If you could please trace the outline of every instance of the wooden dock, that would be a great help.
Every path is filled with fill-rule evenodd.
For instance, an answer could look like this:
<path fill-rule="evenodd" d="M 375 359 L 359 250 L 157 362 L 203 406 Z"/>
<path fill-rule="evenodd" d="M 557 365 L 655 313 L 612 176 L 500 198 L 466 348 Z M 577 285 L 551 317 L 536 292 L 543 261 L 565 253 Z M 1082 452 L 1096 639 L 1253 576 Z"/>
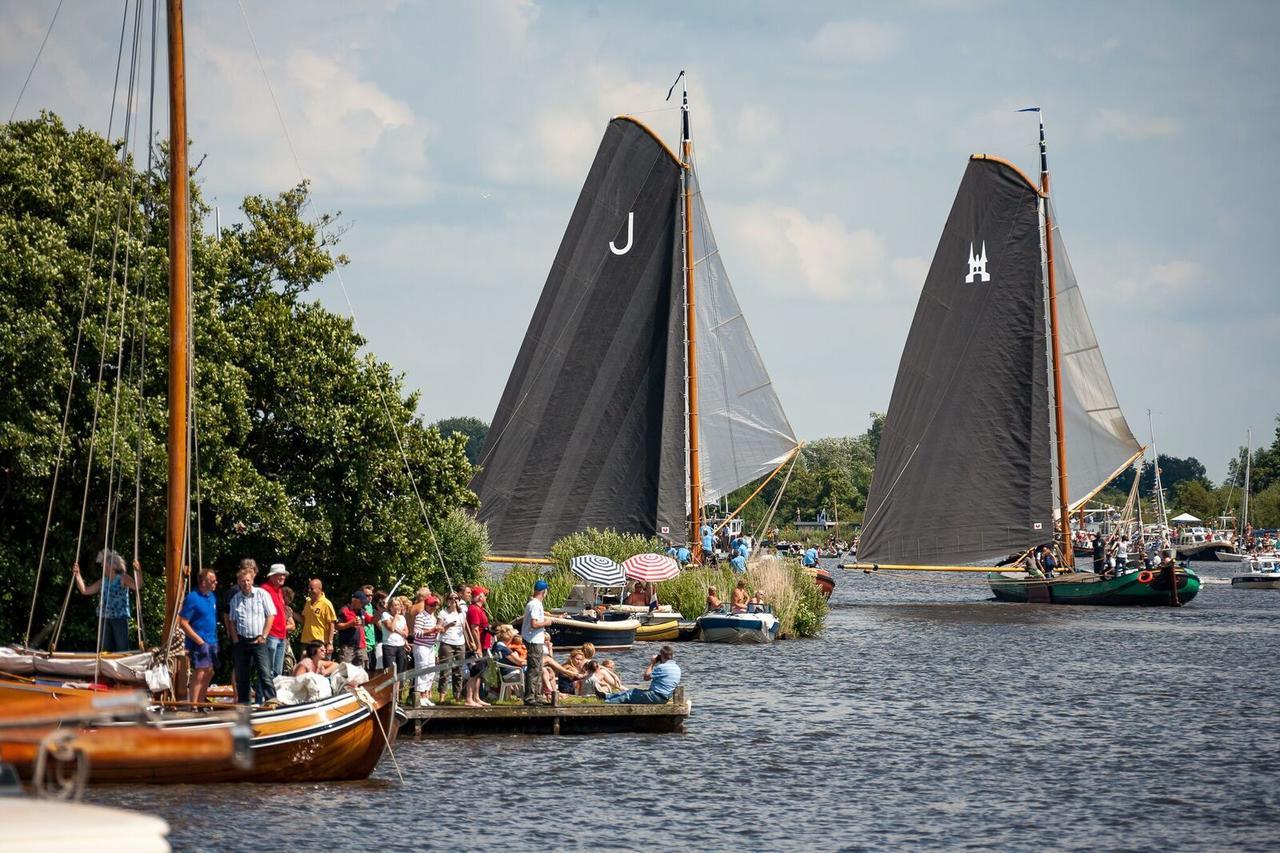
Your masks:
<path fill-rule="evenodd" d="M 691 703 L 686 699 L 682 688 L 678 688 L 670 702 L 660 705 L 633 705 L 575 702 L 548 706 L 494 705 L 480 708 L 450 705 L 401 709 L 406 718 L 400 733 L 415 737 L 443 735 L 504 734 L 553 735 L 615 733 L 671 733 L 684 731 L 685 722 L 691 713 Z"/>

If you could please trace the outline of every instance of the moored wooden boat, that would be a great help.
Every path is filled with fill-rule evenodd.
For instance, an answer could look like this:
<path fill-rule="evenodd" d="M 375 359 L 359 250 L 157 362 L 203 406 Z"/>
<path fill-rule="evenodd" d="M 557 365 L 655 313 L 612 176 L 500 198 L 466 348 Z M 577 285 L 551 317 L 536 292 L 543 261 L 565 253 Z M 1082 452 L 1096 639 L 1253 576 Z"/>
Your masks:
<path fill-rule="evenodd" d="M 1029 577 L 1025 572 L 992 572 L 987 577 L 997 600 L 1010 602 L 1122 606 L 1167 606 L 1171 604 L 1169 582 L 1161 573 L 1145 571 L 1124 573 L 1112 578 L 1085 572 L 1057 576 L 1051 579 Z M 1195 597 L 1202 585 L 1199 576 L 1191 569 L 1179 567 L 1176 571 L 1177 583 L 1177 602 L 1185 604 Z"/>
<path fill-rule="evenodd" d="M 824 598 L 830 599 L 835 587 L 835 579 L 831 572 L 821 567 L 812 567 L 805 570 L 814 580 L 816 584 L 823 593 Z"/>

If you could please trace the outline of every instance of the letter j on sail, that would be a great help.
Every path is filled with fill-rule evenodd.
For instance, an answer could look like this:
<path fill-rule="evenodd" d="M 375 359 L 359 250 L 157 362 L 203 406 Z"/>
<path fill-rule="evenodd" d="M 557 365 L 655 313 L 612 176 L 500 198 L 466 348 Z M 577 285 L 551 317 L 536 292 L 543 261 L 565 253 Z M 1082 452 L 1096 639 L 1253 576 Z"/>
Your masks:
<path fill-rule="evenodd" d="M 627 219 L 627 233 L 626 242 L 624 246 L 620 248 L 615 245 L 614 241 L 610 242 L 609 246 L 613 254 L 618 255 L 624 255 L 628 253 L 632 246 L 633 238 L 634 212 L 629 212 Z"/>

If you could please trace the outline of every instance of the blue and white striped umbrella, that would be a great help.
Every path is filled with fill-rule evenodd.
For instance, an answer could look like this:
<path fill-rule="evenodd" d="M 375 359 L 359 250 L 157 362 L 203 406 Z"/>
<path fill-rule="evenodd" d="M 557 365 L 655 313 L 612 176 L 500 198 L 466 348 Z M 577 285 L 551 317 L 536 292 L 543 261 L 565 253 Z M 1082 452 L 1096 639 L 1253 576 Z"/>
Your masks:
<path fill-rule="evenodd" d="M 625 575 L 622 566 L 607 557 L 591 554 L 574 557 L 570 562 L 570 569 L 580 578 L 590 584 L 602 587 L 613 587 L 625 585 Z"/>

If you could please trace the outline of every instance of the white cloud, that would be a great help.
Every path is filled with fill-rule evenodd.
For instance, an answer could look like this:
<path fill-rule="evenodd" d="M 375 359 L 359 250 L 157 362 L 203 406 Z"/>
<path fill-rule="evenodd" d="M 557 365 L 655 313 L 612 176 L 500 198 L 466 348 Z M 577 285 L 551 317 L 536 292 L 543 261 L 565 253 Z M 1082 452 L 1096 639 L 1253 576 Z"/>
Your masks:
<path fill-rule="evenodd" d="M 751 270 L 751 276 L 773 290 L 794 293 L 798 291 L 825 301 L 847 301 L 857 297 L 881 299 L 886 293 L 886 280 L 890 265 L 885 241 L 876 233 L 866 229 L 851 228 L 840 218 L 831 214 L 812 217 L 795 208 L 759 204 L 726 208 L 722 228 L 727 235 L 721 246 L 732 245 L 732 257 L 725 259 L 731 273 L 735 269 Z"/>
<path fill-rule="evenodd" d="M 1107 109 L 1103 108 L 1095 111 L 1088 125 L 1090 135 L 1095 139 L 1109 138 L 1118 138 L 1128 140 L 1138 140 L 1179 135 L 1183 128 L 1181 121 L 1173 117 L 1144 114 L 1127 110 Z"/>
<path fill-rule="evenodd" d="M 832 62 L 879 62 L 896 53 L 900 49 L 901 37 L 897 27 L 865 19 L 850 19 L 824 22 L 818 29 L 809 43 L 810 50 L 819 59 Z"/>

